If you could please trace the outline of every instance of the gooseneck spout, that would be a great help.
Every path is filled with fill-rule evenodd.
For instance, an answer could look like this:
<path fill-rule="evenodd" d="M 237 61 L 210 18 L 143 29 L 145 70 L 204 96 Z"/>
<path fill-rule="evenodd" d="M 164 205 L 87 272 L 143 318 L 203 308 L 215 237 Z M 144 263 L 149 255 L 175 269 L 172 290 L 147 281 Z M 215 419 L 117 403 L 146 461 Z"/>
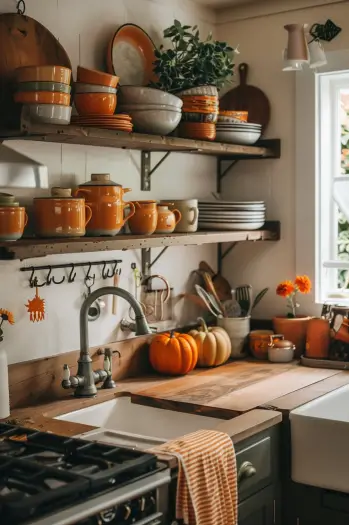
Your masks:
<path fill-rule="evenodd" d="M 128 291 L 118 287 L 106 287 L 95 290 L 85 300 L 82 305 L 80 313 L 80 356 L 78 362 L 78 370 L 76 376 L 71 376 L 68 365 L 64 366 L 62 386 L 66 389 L 75 388 L 75 397 L 91 397 L 97 394 L 96 384 L 104 381 L 108 378 L 109 364 L 106 370 L 100 370 L 94 371 L 92 367 L 92 360 L 89 353 L 88 320 L 88 312 L 91 305 L 101 296 L 115 295 L 124 299 L 130 304 L 135 313 L 136 335 L 144 335 L 152 333 L 139 303 Z M 111 388 L 112 381 L 105 388 Z"/>
<path fill-rule="evenodd" d="M 122 288 L 116 287 L 105 287 L 96 290 L 89 295 L 87 297 L 82 305 L 80 313 L 80 351 L 81 355 L 89 355 L 88 322 L 88 311 L 91 306 L 100 296 L 115 295 L 124 299 L 130 304 L 135 313 L 136 332 L 135 336 L 150 334 L 152 333 L 149 327 L 141 307 L 139 303 L 132 294 Z"/>

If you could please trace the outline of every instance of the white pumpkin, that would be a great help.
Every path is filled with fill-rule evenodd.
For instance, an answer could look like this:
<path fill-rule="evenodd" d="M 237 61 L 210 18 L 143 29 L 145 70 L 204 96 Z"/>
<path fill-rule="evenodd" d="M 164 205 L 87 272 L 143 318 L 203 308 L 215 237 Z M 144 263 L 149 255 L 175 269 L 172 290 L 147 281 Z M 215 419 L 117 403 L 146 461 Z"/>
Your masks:
<path fill-rule="evenodd" d="M 223 328 L 214 326 L 208 328 L 205 322 L 202 318 L 198 318 L 202 325 L 196 330 L 190 331 L 190 334 L 194 339 L 197 345 L 198 351 L 198 358 L 197 367 L 215 367 L 224 364 L 229 358 L 231 354 L 231 342 L 227 333 Z"/>

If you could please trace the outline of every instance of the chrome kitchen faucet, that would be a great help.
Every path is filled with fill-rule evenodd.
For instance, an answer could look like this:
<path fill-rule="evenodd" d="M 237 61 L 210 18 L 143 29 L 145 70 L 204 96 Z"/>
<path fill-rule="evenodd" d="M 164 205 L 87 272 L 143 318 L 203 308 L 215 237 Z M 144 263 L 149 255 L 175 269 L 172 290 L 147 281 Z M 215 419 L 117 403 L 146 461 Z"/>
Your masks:
<path fill-rule="evenodd" d="M 104 370 L 100 370 L 94 371 L 92 367 L 92 360 L 89 353 L 88 326 L 88 311 L 91 306 L 100 296 L 115 295 L 126 300 L 134 310 L 135 314 L 136 336 L 150 334 L 152 333 L 147 322 L 139 302 L 127 291 L 118 287 L 103 287 L 92 292 L 84 301 L 81 307 L 80 314 L 80 356 L 78 360 L 78 371 L 76 376 L 70 376 L 69 366 L 64 364 L 62 387 L 65 389 L 75 389 L 75 397 L 94 397 L 97 393 L 96 384 L 105 381 L 108 377 L 108 371 Z"/>

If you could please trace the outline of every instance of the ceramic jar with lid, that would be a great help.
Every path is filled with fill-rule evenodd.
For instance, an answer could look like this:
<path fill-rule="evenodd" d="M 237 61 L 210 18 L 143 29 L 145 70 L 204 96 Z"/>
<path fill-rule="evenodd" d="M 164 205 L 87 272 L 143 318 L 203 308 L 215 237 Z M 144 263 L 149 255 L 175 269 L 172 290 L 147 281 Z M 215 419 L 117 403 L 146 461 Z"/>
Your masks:
<path fill-rule="evenodd" d="M 80 237 L 85 235 L 86 231 L 86 226 L 92 218 L 92 211 L 83 198 L 72 197 L 71 189 L 65 188 L 52 188 L 51 193 L 51 197 L 35 198 L 33 202 L 34 206 L 35 232 L 37 236 L 45 238 L 70 237 Z"/>
<path fill-rule="evenodd" d="M 182 215 L 180 211 L 176 209 L 170 211 L 169 206 L 172 204 L 166 203 L 161 203 L 157 205 L 158 218 L 155 233 L 160 234 L 172 233 L 175 231 L 176 225 L 181 221 Z"/>
<path fill-rule="evenodd" d="M 291 362 L 294 358 L 296 347 L 293 342 L 287 340 L 281 339 L 277 339 L 275 340 L 271 337 L 268 350 L 268 357 L 269 361 L 277 363 L 284 363 Z"/>
<path fill-rule="evenodd" d="M 135 213 L 130 219 L 129 217 L 128 225 L 132 234 L 143 235 L 150 235 L 154 233 L 156 229 L 158 220 L 158 214 L 157 205 L 156 201 L 152 200 L 147 200 L 143 201 L 137 201 L 133 203 L 135 207 Z"/>
<path fill-rule="evenodd" d="M 92 210 L 92 218 L 86 228 L 86 234 L 90 236 L 114 236 L 118 234 L 124 225 L 135 214 L 135 207 L 133 203 L 129 202 L 124 202 L 123 195 L 132 190 L 129 188 L 124 188 L 110 179 L 110 174 L 92 174 L 91 180 L 83 184 L 74 192 L 74 196 L 85 198 L 88 205 Z M 125 217 L 125 208 L 130 208 L 130 213 Z"/>
<path fill-rule="evenodd" d="M 0 241 L 16 241 L 22 237 L 25 227 L 28 221 L 28 217 L 24 207 L 20 207 L 18 202 L 15 201 L 15 197 L 12 194 L 0 193 Z"/>

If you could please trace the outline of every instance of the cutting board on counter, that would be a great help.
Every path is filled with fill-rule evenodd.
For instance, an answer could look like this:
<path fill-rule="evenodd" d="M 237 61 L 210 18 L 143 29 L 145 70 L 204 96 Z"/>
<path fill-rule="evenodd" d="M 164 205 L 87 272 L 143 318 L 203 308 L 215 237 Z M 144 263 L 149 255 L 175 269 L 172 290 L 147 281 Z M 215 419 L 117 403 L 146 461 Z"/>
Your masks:
<path fill-rule="evenodd" d="M 172 408 L 177 404 L 189 411 L 202 411 L 202 413 L 214 415 L 216 409 L 218 415 L 230 410 L 235 416 L 261 406 L 273 406 L 273 400 L 281 397 L 321 381 L 339 372 L 332 370 L 306 369 L 295 363 L 280 364 L 249 362 L 235 362 L 195 375 L 188 375 L 145 390 L 136 391 L 137 402 L 148 405 Z"/>

